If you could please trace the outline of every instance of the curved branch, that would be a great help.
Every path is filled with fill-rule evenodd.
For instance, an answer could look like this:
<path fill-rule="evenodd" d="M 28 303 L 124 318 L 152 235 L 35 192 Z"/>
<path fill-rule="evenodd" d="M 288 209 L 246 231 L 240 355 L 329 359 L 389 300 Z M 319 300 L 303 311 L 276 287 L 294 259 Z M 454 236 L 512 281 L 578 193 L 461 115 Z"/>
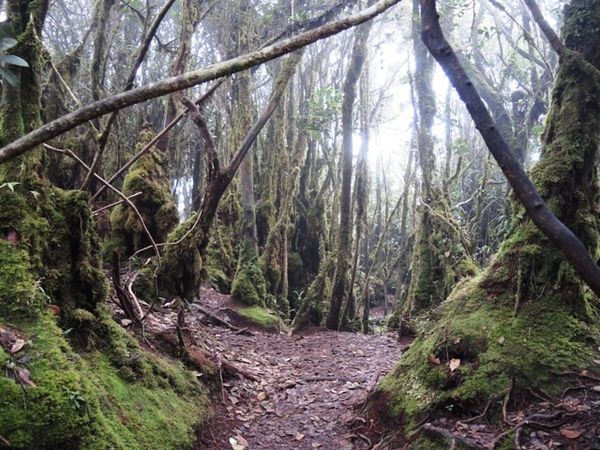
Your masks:
<path fill-rule="evenodd" d="M 456 54 L 444 36 L 439 23 L 435 0 L 420 0 L 422 17 L 422 36 L 426 45 L 434 57 L 442 67 L 465 105 L 484 141 L 500 167 L 519 200 L 525 208 L 528 215 L 545 236 L 561 249 L 562 253 L 596 295 L 600 296 L 600 269 L 579 238 L 551 212 L 501 134 L 477 91 L 459 61 Z"/>
<path fill-rule="evenodd" d="M 374 5 L 349 16 L 271 45 L 260 50 L 233 58 L 223 62 L 213 64 L 203 68 L 185 73 L 179 76 L 172 77 L 97 101 L 61 117 L 0 148 L 0 164 L 21 154 L 48 140 L 60 135 L 92 119 L 117 110 L 143 102 L 150 99 L 162 96 L 231 74 L 236 73 L 277 58 L 374 18 L 401 1 L 399 0 L 380 0 Z"/>

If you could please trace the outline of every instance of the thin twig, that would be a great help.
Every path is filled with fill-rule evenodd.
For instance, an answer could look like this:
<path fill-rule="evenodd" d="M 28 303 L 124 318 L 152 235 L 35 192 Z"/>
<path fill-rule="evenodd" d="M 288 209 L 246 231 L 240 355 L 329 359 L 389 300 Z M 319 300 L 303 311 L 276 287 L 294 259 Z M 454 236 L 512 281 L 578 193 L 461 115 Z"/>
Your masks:
<path fill-rule="evenodd" d="M 187 110 L 180 113 L 168 124 L 149 142 L 135 155 L 112 176 L 107 182 L 111 183 L 121 175 L 147 152 L 168 132 L 185 116 L 188 111 Z M 225 80 L 224 78 L 216 81 L 216 83 L 201 96 L 194 104 L 199 105 L 208 99 Z M 105 190 L 105 186 L 101 186 L 91 199 L 89 203 L 93 203 Z"/>
<path fill-rule="evenodd" d="M 92 211 L 92 215 L 96 215 L 100 213 L 101 212 L 114 207 L 120 204 L 124 203 L 124 200 L 119 200 L 117 201 L 102 207 L 94 211 Z M 137 192 L 128 197 L 130 200 L 142 194 L 142 192 Z"/>

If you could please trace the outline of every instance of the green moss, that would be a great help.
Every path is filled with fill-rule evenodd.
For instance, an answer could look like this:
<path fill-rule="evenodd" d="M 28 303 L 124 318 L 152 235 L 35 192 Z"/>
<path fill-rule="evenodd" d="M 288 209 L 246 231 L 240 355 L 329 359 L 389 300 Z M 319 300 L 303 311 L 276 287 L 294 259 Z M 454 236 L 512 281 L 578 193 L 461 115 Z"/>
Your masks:
<path fill-rule="evenodd" d="M 131 200 L 142 216 L 148 230 L 156 242 L 165 242 L 169 233 L 175 228 L 178 222 L 178 215 L 170 188 L 165 157 L 157 151 L 151 150 L 132 165 L 124 181 L 123 192 L 127 197 L 139 192 L 142 193 Z M 119 245 L 123 254 L 130 255 L 139 249 L 148 246 L 150 242 L 135 212 L 128 205 L 120 204 L 112 210 L 110 217 L 113 238 Z M 152 139 L 152 134 L 148 131 L 141 131 L 136 148 L 138 151 Z"/>
<path fill-rule="evenodd" d="M 87 195 L 79 191 L 65 191 L 38 181 L 26 180 L 11 189 L 0 188 L 0 238 L 12 232 L 16 234 L 18 242 L 13 246 L 4 241 L 0 250 L 3 254 L 0 277 L 12 277 L 11 285 L 1 292 L 9 292 L 19 289 L 23 290 L 28 282 L 30 293 L 24 292 L 0 304 L 0 308 L 12 308 L 14 313 L 23 304 L 30 306 L 32 297 L 42 300 L 46 297 L 56 299 L 63 312 L 79 307 L 90 310 L 94 309 L 97 302 L 104 297 L 106 290 L 104 275 L 100 268 L 97 238 L 87 203 Z M 36 308 L 31 307 L 27 312 L 33 312 Z"/>
<path fill-rule="evenodd" d="M 281 319 L 277 315 L 273 313 L 269 310 L 265 308 L 257 306 L 244 306 L 237 310 L 239 314 L 248 320 L 262 327 L 267 328 L 274 328 L 279 329 L 281 326 Z"/>
<path fill-rule="evenodd" d="M 0 272 L 0 316 L 7 316 L 12 313 L 20 315 L 31 314 L 40 309 L 42 305 L 41 296 L 41 292 L 36 292 L 36 288 L 37 284 L 28 270 L 27 255 L 23 250 L 3 240 L 0 240 Z"/>
<path fill-rule="evenodd" d="M 159 291 L 166 297 L 178 296 L 190 300 L 198 296 L 198 290 L 203 279 L 203 262 L 196 244 L 200 241 L 199 227 L 195 226 L 197 221 L 197 214 L 192 214 L 185 222 L 180 225 L 168 236 L 166 248 L 161 263 L 161 267 L 158 275 Z"/>
<path fill-rule="evenodd" d="M 485 404 L 489 397 L 505 390 L 513 379 L 517 390 L 528 387 L 539 387 L 551 394 L 559 393 L 563 382 L 552 373 L 592 366 L 600 339 L 600 328 L 574 315 L 572 308 L 549 299 L 526 303 L 515 318 L 513 309 L 506 305 L 496 303 L 494 297 L 487 297 L 480 284 L 486 279 L 485 274 L 464 284 L 434 312 L 439 320 L 425 324 L 420 335 L 404 355 L 400 363 L 381 384 L 380 388 L 389 395 L 392 414 L 397 417 L 404 417 L 409 424 L 418 413 L 451 405 L 459 414 Z M 448 366 L 449 359 L 461 359 L 460 367 L 452 373 Z M 439 366 L 431 362 L 431 357 L 440 359 Z"/>
<path fill-rule="evenodd" d="M 234 299 L 250 306 L 265 306 L 266 292 L 266 287 L 264 278 L 259 266 L 258 256 L 249 247 L 252 245 L 244 244 L 241 249 L 236 273 L 232 285 L 231 294 Z"/>
<path fill-rule="evenodd" d="M 6 377 L 6 368 L 10 358 L 2 352 L 0 359 L 3 369 L 0 373 L 0 434 L 9 440 L 14 448 L 76 448 L 99 449 L 114 448 L 125 449 L 180 448 L 192 443 L 194 426 L 206 415 L 206 396 L 203 388 L 194 377 L 177 363 L 167 362 L 137 348 L 137 353 L 147 367 L 143 378 L 135 381 L 123 379 L 114 360 L 101 351 L 96 350 L 79 355 L 73 351 L 51 316 L 43 315 L 40 320 L 19 323 L 18 328 L 27 338 L 29 343 L 19 354 L 19 359 L 30 358 L 27 367 L 36 386 L 23 389 L 13 380 Z M 124 347 L 135 347 L 130 342 L 131 338 L 113 322 L 111 341 L 115 345 L 120 340 L 128 342 Z"/>
<path fill-rule="evenodd" d="M 232 240 L 233 233 L 230 227 L 217 220 L 214 224 L 209 245 L 207 249 L 206 264 L 206 269 L 209 281 L 213 287 L 222 293 L 229 293 L 231 289 L 231 281 L 235 272 L 237 257 Z"/>

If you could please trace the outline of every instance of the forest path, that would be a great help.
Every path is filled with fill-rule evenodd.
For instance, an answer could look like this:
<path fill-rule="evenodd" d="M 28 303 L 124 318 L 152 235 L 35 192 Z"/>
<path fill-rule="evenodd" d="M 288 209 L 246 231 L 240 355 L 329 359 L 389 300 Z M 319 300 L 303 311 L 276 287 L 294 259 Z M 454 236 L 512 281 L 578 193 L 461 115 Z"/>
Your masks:
<path fill-rule="evenodd" d="M 400 357 L 401 345 L 393 335 L 365 335 L 357 333 L 342 333 L 313 329 L 299 335 L 292 335 L 255 329 L 250 336 L 214 325 L 210 330 L 194 327 L 194 317 L 187 319 L 198 340 L 205 340 L 209 334 L 212 350 L 240 368 L 256 376 L 259 382 L 240 377 L 231 378 L 223 383 L 222 400 L 213 419 L 205 425 L 195 449 L 334 449 L 338 450 L 369 448 L 365 439 L 358 433 L 352 433 L 349 426 L 366 398 L 367 394 L 381 376 L 387 372 Z M 231 309 L 226 308 L 230 298 L 208 290 L 203 290 L 200 305 L 221 317 L 235 322 Z"/>

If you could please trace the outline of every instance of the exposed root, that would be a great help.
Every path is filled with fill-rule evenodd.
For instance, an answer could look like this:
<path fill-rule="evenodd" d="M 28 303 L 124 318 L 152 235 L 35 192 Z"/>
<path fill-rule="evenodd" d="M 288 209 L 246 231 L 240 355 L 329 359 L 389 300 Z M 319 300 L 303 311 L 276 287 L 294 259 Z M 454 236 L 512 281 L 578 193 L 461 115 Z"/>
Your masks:
<path fill-rule="evenodd" d="M 486 418 L 488 412 L 491 405 L 498 400 L 504 395 L 505 396 L 510 392 L 510 388 L 491 396 L 486 405 L 482 413 L 469 419 L 463 420 L 462 419 L 462 423 L 469 423 L 473 422 L 482 418 Z"/>
<path fill-rule="evenodd" d="M 442 437 L 446 439 L 450 440 L 450 444 L 451 448 L 456 446 L 456 441 L 467 447 L 472 449 L 481 450 L 488 450 L 487 448 L 481 445 L 473 439 L 466 437 L 453 433 L 448 430 L 443 428 L 437 427 L 429 423 L 425 423 L 420 429 L 423 433 L 436 437 Z"/>
<path fill-rule="evenodd" d="M 246 335 L 253 336 L 254 334 L 246 328 L 240 328 L 233 325 L 227 321 L 221 318 L 195 303 L 194 307 L 205 316 L 205 319 L 201 318 L 200 319 L 201 322 L 206 323 L 206 322 L 215 324 L 229 329 L 233 331 L 237 334 L 241 334 Z"/>

